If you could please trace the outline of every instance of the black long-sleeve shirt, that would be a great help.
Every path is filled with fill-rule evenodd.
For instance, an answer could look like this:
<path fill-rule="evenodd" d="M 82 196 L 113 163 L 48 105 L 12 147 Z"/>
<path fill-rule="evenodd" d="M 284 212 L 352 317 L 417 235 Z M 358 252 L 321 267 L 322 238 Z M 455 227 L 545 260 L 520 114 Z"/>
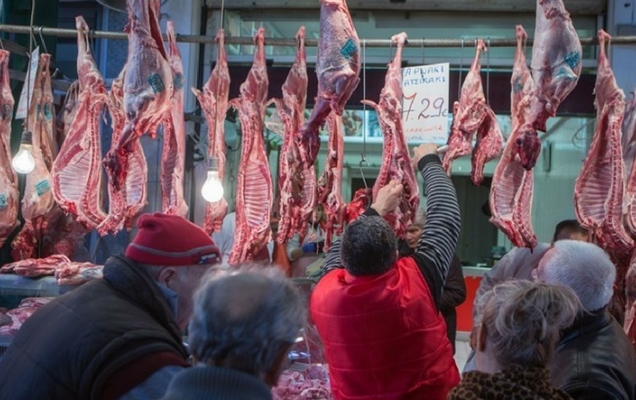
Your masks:
<path fill-rule="evenodd" d="M 453 257 L 460 231 L 461 221 L 456 192 L 450 180 L 442 167 L 441 161 L 437 155 L 428 155 L 419 160 L 418 167 L 423 177 L 425 193 L 427 193 L 427 217 L 423 230 L 413 257 L 428 285 L 438 310 L 440 309 L 441 297 L 449 266 Z M 333 244 L 327 255 L 323 269 L 323 273 L 335 268 L 343 268 L 340 253 L 340 239 Z M 362 214 L 361 218 L 379 215 L 374 209 L 369 208 Z"/>

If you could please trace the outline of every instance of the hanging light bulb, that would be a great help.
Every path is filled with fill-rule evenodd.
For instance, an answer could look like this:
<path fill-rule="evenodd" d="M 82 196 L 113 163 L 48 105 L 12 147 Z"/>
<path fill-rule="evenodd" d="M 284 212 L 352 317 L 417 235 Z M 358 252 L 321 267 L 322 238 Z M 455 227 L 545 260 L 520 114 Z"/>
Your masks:
<path fill-rule="evenodd" d="M 211 158 L 208 163 L 208 167 L 207 178 L 201 190 L 201 194 L 205 200 L 211 203 L 219 201 L 223 198 L 224 192 L 221 180 L 219 179 L 218 166 L 218 158 Z"/>
<path fill-rule="evenodd" d="M 35 161 L 32 155 L 32 136 L 31 132 L 27 131 L 23 131 L 19 150 L 12 160 L 11 164 L 14 170 L 18 173 L 23 174 L 27 174 L 33 171 L 35 167 Z"/>

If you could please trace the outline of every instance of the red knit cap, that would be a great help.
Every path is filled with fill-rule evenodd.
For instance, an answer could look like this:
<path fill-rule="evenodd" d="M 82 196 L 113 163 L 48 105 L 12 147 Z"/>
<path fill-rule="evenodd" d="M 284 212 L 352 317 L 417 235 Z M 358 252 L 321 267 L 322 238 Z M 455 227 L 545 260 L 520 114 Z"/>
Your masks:
<path fill-rule="evenodd" d="M 139 263 L 160 266 L 183 266 L 201 264 L 213 264 L 221 262 L 220 251 L 211 238 L 200 228 L 184 218 L 178 216 L 156 213 L 154 214 L 145 214 L 139 217 L 137 225 L 139 229 L 137 234 L 132 243 L 128 245 L 125 255 L 132 260 Z"/>

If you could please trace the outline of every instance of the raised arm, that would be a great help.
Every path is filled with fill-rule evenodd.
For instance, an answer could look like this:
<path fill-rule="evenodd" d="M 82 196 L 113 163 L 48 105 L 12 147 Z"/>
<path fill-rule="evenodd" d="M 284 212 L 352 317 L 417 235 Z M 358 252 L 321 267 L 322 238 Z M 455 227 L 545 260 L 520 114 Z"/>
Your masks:
<path fill-rule="evenodd" d="M 461 227 L 461 220 L 456 193 L 451 181 L 444 171 L 440 158 L 436 153 L 438 147 L 433 144 L 424 144 L 414 149 L 414 156 L 413 161 L 423 176 L 425 192 L 427 196 L 427 215 L 425 223 L 414 257 L 427 282 L 435 300 L 436 305 L 439 308 L 442 291 L 455 250 Z"/>

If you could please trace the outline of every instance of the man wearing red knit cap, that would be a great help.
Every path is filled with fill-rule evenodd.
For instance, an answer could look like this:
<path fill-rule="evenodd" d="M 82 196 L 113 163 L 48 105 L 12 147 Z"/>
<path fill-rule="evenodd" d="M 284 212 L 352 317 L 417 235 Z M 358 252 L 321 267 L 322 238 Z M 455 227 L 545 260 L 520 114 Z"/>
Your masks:
<path fill-rule="evenodd" d="M 103 279 L 92 281 L 52 301 L 25 322 L 0 362 L 0 399 L 154 399 L 162 397 L 172 377 L 187 366 L 188 352 L 182 343 L 182 334 L 191 316 L 193 305 L 192 297 L 204 274 L 220 261 L 220 252 L 211 238 L 200 228 L 181 217 L 156 213 L 142 215 L 138 220 L 138 234 L 126 249 L 125 256 L 112 256 L 105 262 Z"/>

